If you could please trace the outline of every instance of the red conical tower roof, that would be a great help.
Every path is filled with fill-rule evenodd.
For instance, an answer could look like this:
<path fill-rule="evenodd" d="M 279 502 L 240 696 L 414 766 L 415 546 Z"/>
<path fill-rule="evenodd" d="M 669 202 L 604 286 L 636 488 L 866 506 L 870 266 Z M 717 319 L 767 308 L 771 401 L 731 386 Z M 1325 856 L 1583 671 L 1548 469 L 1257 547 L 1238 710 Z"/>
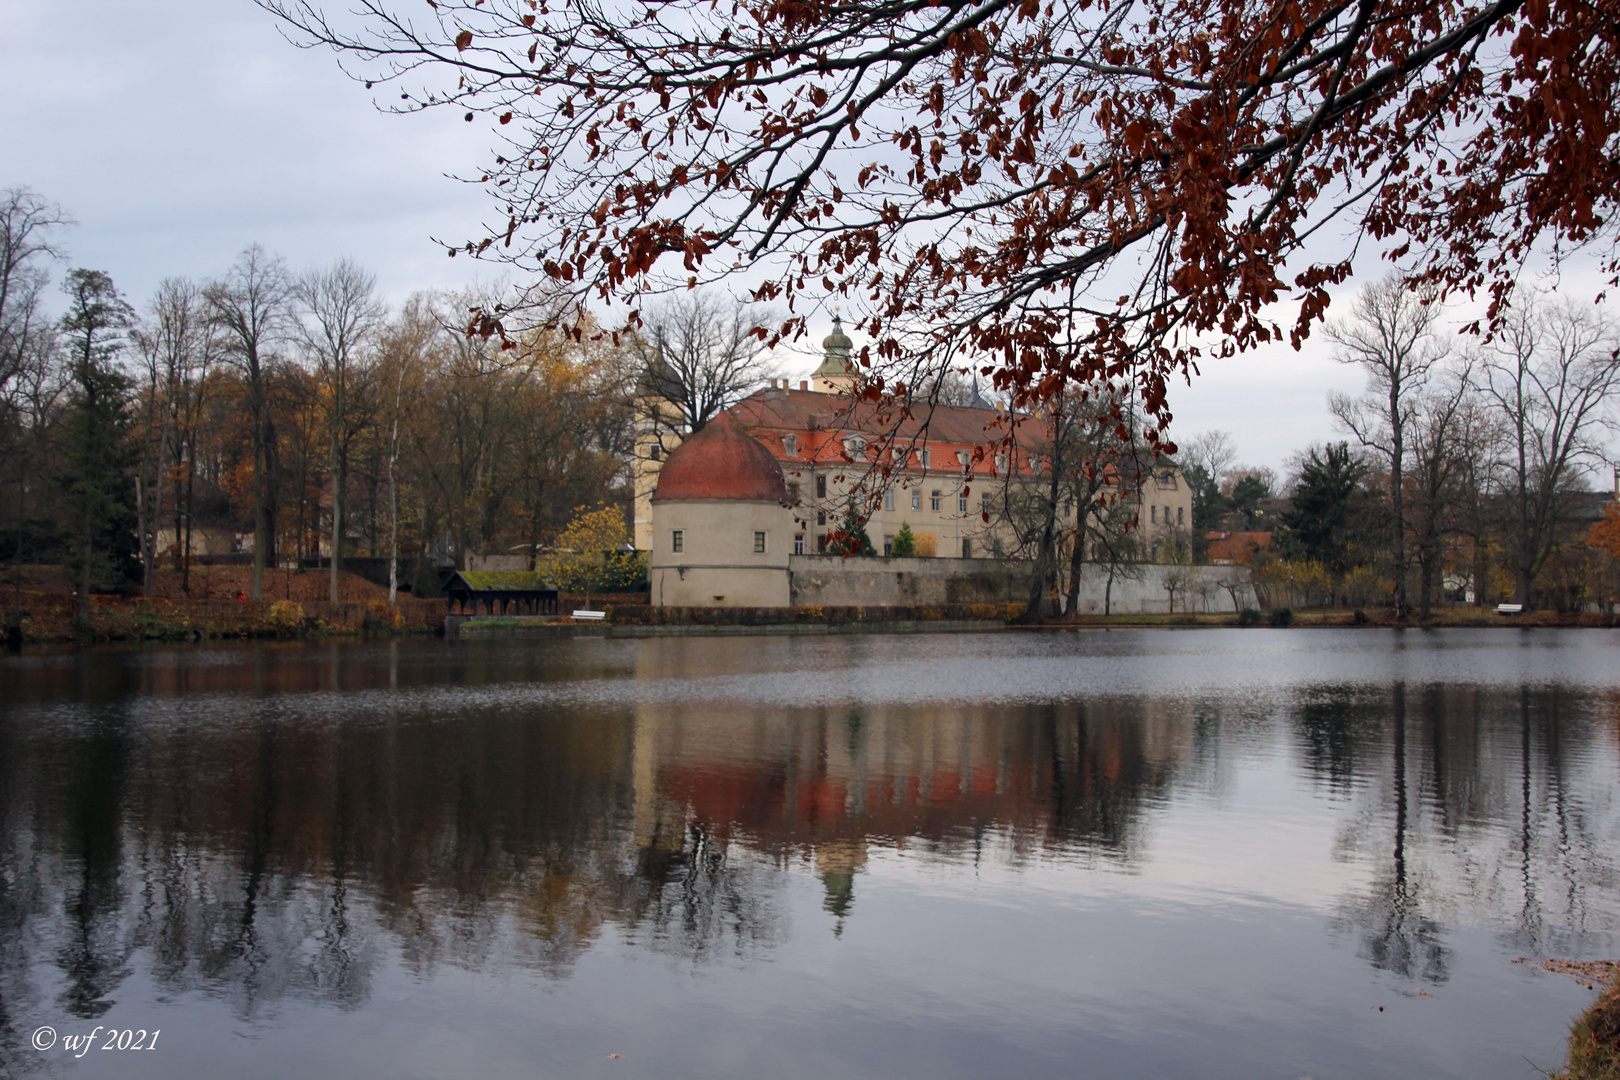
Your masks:
<path fill-rule="evenodd" d="M 772 454 L 758 441 L 751 436 L 727 413 L 722 413 L 673 451 L 662 466 L 652 500 L 749 500 L 787 502 L 787 494 L 782 470 Z"/>

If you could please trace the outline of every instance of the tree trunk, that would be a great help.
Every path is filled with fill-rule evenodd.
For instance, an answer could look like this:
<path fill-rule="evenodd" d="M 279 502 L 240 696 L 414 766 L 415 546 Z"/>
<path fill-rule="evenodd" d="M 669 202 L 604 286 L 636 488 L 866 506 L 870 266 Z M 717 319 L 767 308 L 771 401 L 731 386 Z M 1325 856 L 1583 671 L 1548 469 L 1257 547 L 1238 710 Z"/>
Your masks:
<path fill-rule="evenodd" d="M 150 522 L 147 510 L 147 497 L 145 479 L 146 467 L 143 461 L 140 471 L 135 478 L 137 533 L 140 560 L 142 564 L 142 597 L 152 597 L 153 577 L 152 553 L 155 548 L 155 540 L 150 534 L 149 526 Z"/>
<path fill-rule="evenodd" d="M 330 600 L 335 603 L 340 600 L 340 588 L 339 581 L 342 541 L 342 510 L 344 477 L 342 467 L 335 467 L 333 475 L 330 575 Z"/>
<path fill-rule="evenodd" d="M 254 543 L 251 594 L 253 600 L 258 601 L 263 599 L 263 578 L 267 540 L 267 488 L 268 442 L 264 415 L 267 405 L 262 399 L 262 387 L 256 372 L 253 377 L 254 385 L 251 389 L 254 411 Z"/>
<path fill-rule="evenodd" d="M 1403 457 L 1403 437 L 1400 410 L 1400 381 L 1392 378 L 1390 391 L 1391 455 L 1391 492 L 1393 521 L 1392 554 L 1394 566 L 1394 614 L 1397 621 L 1404 621 L 1410 613 L 1406 587 L 1406 572 Z"/>
<path fill-rule="evenodd" d="M 75 613 L 75 626 L 83 632 L 93 629 L 90 601 L 91 577 L 91 566 L 93 555 L 93 541 L 94 525 L 93 512 L 86 511 L 81 553 L 80 578 Z"/>
<path fill-rule="evenodd" d="M 1055 454 L 1050 468 L 1051 484 L 1040 544 L 1037 549 L 1035 571 L 1025 614 L 1025 621 L 1034 622 L 1040 618 L 1040 608 L 1055 568 L 1055 525 L 1061 476 Z"/>

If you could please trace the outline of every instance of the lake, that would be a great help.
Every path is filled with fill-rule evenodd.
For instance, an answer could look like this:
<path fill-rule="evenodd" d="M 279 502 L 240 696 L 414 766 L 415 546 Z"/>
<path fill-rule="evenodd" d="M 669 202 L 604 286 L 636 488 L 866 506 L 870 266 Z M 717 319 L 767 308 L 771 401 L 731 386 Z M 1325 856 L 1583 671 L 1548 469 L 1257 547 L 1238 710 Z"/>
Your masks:
<path fill-rule="evenodd" d="M 1594 995 L 1519 958 L 1614 958 L 1620 922 L 1620 633 L 1598 630 L 1361 630 L 1126 631 L 1043 634 L 274 643 L 6 655 L 0 659 L 0 1075 L 144 1077 L 874 1077 L 1521 1078 L 1561 1067 L 1569 1024 Z"/>

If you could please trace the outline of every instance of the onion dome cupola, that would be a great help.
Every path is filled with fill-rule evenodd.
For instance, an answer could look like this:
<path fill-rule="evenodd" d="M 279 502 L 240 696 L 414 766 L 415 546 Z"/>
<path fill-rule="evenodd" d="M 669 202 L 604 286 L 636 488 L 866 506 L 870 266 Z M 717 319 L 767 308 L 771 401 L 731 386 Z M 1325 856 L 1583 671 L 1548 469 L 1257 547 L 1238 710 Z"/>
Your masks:
<path fill-rule="evenodd" d="M 843 331 L 840 316 L 835 312 L 832 332 L 824 341 L 824 358 L 821 364 L 812 374 L 813 385 L 817 390 L 833 393 L 843 392 L 853 387 L 856 377 L 849 361 L 853 342 Z"/>

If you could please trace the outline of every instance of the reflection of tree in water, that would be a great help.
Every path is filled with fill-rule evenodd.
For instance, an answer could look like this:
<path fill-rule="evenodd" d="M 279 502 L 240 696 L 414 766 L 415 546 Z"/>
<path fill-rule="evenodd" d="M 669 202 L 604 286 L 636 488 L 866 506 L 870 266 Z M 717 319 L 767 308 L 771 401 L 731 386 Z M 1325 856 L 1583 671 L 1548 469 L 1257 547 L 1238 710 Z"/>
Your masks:
<path fill-rule="evenodd" d="M 1449 951 L 1441 941 L 1442 926 L 1423 914 L 1424 889 L 1415 882 L 1408 863 L 1409 811 L 1406 687 L 1397 682 L 1391 694 L 1391 769 L 1392 853 L 1387 863 L 1378 862 L 1371 893 L 1362 907 L 1351 907 L 1346 915 L 1362 935 L 1361 953 L 1376 968 L 1404 978 L 1439 984 L 1448 978 Z"/>
<path fill-rule="evenodd" d="M 36 733 L 0 717 L 0 1069 L 19 1052 L 17 1025 L 50 1006 L 26 980 L 35 963 L 54 962 L 69 986 L 63 1005 L 86 1017 L 106 1008 L 137 949 L 150 951 L 152 976 L 165 991 L 215 993 L 248 1018 L 292 997 L 350 1009 L 368 998 L 381 955 L 398 954 L 408 971 L 425 978 L 438 966 L 527 969 L 563 979 L 611 924 L 636 945 L 699 963 L 724 961 L 782 941 L 789 867 L 813 871 L 835 932 L 860 912 L 861 877 L 873 852 L 904 847 L 946 866 L 995 857 L 1015 867 L 1057 852 L 1069 861 L 1126 867 L 1147 847 L 1147 822 L 1174 790 L 1218 769 L 1223 750 L 1276 721 L 1247 702 L 1119 697 L 1033 707 L 834 709 L 663 708 L 654 715 L 467 708 L 449 716 L 402 715 L 374 721 L 288 720 L 262 702 L 238 723 L 139 726 L 118 717 L 43 725 Z M 1404 978 L 1443 980 L 1448 964 L 1441 922 L 1460 905 L 1523 912 L 1514 939 L 1543 952 L 1615 923 L 1611 808 L 1585 805 L 1577 793 L 1610 788 L 1569 774 L 1593 760 L 1587 714 L 1545 691 L 1512 700 L 1490 693 L 1428 687 L 1386 697 L 1312 690 L 1289 716 L 1309 774 L 1360 809 L 1342 852 L 1375 868 L 1371 889 L 1343 906 L 1343 922 L 1371 963 Z"/>
<path fill-rule="evenodd" d="M 1612 748 L 1594 752 L 1593 698 L 1577 707 L 1559 690 L 1524 687 L 1511 691 L 1395 684 L 1383 702 L 1363 702 L 1358 708 L 1380 729 L 1377 738 L 1356 741 L 1353 790 L 1362 808 L 1339 840 L 1341 857 L 1366 861 L 1374 871 L 1369 892 L 1341 904 L 1341 923 L 1360 937 L 1360 952 L 1376 967 L 1405 978 L 1442 982 L 1449 972 L 1442 922 L 1460 909 L 1517 914 L 1506 934 L 1511 950 L 1527 955 L 1578 955 L 1607 946 L 1607 934 L 1620 917 L 1616 888 L 1620 881 L 1608 836 L 1615 828 L 1613 805 L 1592 805 L 1580 792 L 1608 792 L 1604 782 L 1570 784 L 1569 770 L 1589 768 L 1612 756 Z"/>
<path fill-rule="evenodd" d="M 122 842 L 121 817 L 128 753 L 126 724 L 116 713 L 93 722 L 85 740 L 82 765 L 75 788 L 66 804 L 69 815 L 62 828 L 63 856 L 65 864 L 64 933 L 58 949 L 58 964 L 68 980 L 59 1004 L 72 1018 L 97 1019 L 112 1007 L 111 994 L 130 971 L 128 961 L 132 948 L 122 929 Z"/>
<path fill-rule="evenodd" d="M 1323 690 L 1313 689 L 1306 692 L 1294 716 L 1295 728 L 1309 774 L 1339 796 L 1350 795 L 1365 764 L 1361 757 L 1375 748 L 1381 734 L 1376 709 L 1369 708 L 1366 694 L 1342 687 Z"/>
<path fill-rule="evenodd" d="M 757 947 L 777 942 L 782 932 L 776 899 L 779 871 L 742 845 L 721 841 L 707 825 L 692 823 L 675 846 L 661 836 L 642 853 L 634 899 L 623 913 L 637 940 L 695 962 L 723 955 L 740 956 Z"/>

